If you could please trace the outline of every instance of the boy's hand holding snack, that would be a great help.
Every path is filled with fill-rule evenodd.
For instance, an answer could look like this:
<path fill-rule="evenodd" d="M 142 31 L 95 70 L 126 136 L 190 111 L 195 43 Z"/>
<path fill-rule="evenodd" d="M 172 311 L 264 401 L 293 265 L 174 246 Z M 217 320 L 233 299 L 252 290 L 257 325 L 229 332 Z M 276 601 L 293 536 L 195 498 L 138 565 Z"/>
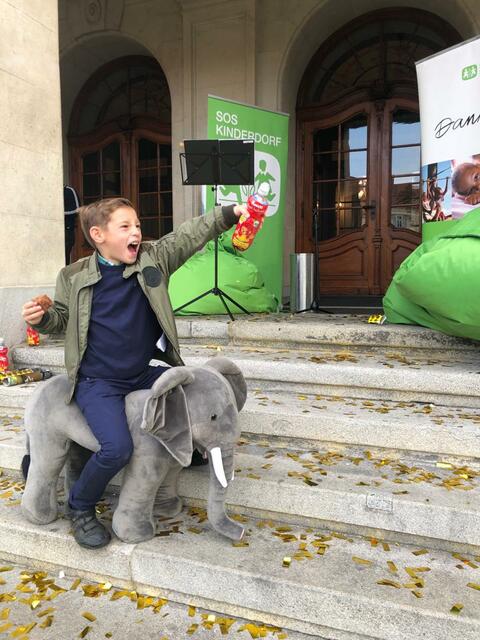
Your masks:
<path fill-rule="evenodd" d="M 25 303 L 22 308 L 22 316 L 27 323 L 34 325 L 39 323 L 48 309 L 53 303 L 51 299 L 46 295 L 40 295 Z"/>

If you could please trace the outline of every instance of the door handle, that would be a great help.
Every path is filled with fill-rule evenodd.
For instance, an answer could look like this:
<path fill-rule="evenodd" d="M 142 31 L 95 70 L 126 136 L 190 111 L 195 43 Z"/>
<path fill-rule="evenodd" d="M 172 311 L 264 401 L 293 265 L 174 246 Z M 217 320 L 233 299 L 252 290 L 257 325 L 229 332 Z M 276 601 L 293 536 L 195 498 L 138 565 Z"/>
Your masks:
<path fill-rule="evenodd" d="M 370 217 L 373 221 L 374 220 L 376 216 L 376 203 L 377 202 L 373 201 L 369 204 L 363 205 L 363 207 L 362 207 L 365 211 L 370 213 Z"/>

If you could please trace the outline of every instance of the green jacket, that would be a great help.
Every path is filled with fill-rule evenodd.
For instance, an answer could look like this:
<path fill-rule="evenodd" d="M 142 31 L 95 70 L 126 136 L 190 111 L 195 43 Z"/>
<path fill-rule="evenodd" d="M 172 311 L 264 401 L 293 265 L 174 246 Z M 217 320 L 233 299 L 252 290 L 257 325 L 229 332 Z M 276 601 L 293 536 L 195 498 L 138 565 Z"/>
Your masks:
<path fill-rule="evenodd" d="M 142 289 L 155 313 L 168 341 L 166 353 L 159 352 L 155 355 L 173 366 L 184 365 L 181 357 L 174 315 L 168 292 L 168 283 L 170 275 L 208 242 L 230 228 L 237 220 L 232 207 L 217 207 L 211 212 L 183 223 L 173 232 L 153 242 L 142 242 L 136 262 L 126 266 L 122 277 L 127 278 L 135 274 Z M 53 304 L 44 315 L 40 323 L 34 326 L 39 332 L 47 334 L 65 332 L 65 364 L 71 387 L 66 402 L 70 402 L 74 394 L 79 367 L 86 349 L 92 302 L 93 285 L 101 279 L 96 253 L 63 268 L 57 278 Z"/>

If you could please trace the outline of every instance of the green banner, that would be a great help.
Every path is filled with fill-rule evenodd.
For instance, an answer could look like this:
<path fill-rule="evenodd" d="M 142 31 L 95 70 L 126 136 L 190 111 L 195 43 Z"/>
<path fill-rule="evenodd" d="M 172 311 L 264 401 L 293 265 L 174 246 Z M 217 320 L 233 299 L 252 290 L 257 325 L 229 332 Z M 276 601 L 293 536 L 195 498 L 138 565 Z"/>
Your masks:
<path fill-rule="evenodd" d="M 267 182 L 270 188 L 269 206 L 264 224 L 250 248 L 240 254 L 256 265 L 262 276 L 268 290 L 282 303 L 285 195 L 288 145 L 288 115 L 267 110 L 213 96 L 208 96 L 208 139 L 253 139 L 255 143 L 254 186 L 236 185 L 219 185 L 217 199 L 221 205 L 245 203 L 250 195 L 258 190 L 259 184 Z M 214 206 L 213 191 L 208 187 L 206 197 L 206 211 Z"/>

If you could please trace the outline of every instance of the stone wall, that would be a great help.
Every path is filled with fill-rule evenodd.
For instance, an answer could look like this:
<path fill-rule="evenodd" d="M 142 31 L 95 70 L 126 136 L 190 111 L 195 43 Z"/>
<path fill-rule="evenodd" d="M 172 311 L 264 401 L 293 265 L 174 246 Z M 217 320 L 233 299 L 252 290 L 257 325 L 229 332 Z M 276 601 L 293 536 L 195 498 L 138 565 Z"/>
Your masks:
<path fill-rule="evenodd" d="M 24 330 L 19 314 L 24 298 L 54 282 L 56 274 L 64 262 L 63 195 L 58 36 L 57 0 L 0 0 L 0 119 L 1 125 L 0 148 L 0 220 L 2 244 L 2 256 L 0 260 L 0 332 L 11 344 Z"/>

